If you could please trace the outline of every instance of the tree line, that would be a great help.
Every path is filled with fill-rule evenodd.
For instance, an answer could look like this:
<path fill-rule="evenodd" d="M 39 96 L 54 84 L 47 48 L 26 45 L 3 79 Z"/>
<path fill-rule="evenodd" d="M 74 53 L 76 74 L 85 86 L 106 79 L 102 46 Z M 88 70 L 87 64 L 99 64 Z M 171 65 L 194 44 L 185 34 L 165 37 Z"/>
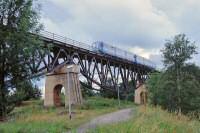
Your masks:
<path fill-rule="evenodd" d="M 165 67 L 162 71 L 151 74 L 149 80 L 147 81 L 147 85 L 149 93 L 149 102 L 156 106 L 160 106 L 165 109 L 171 112 L 176 112 L 178 115 L 183 114 L 187 114 L 192 115 L 199 118 L 200 108 L 200 68 L 196 65 L 188 62 L 192 59 L 193 55 L 197 54 L 197 48 L 194 42 L 189 41 L 189 39 L 183 34 L 176 35 L 172 40 L 166 41 L 164 49 L 161 50 L 163 57 L 163 62 Z"/>

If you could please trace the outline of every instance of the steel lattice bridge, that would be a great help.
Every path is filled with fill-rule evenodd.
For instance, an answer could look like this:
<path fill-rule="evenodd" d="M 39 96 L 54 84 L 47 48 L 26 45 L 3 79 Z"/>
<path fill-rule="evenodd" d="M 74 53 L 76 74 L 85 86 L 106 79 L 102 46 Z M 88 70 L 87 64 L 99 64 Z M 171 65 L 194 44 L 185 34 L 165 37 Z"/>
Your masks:
<path fill-rule="evenodd" d="M 80 71 L 83 76 L 87 79 L 87 84 L 92 87 L 92 84 L 95 84 L 102 88 L 106 89 L 110 89 L 112 87 L 107 85 L 107 80 L 111 78 L 113 89 L 117 89 L 118 84 L 122 82 L 124 89 L 128 91 L 128 85 L 129 81 L 134 81 L 134 86 L 136 82 L 143 83 L 148 77 L 149 73 L 155 70 L 155 65 L 150 61 L 144 58 L 126 51 L 113 47 L 102 42 L 97 42 L 92 45 L 90 45 L 77 41 L 51 33 L 46 31 L 42 31 L 39 35 L 41 40 L 43 41 L 46 47 L 52 47 L 48 51 L 44 52 L 38 51 L 39 55 L 36 60 L 33 58 L 33 64 L 29 64 L 29 66 L 34 73 L 37 73 L 37 75 L 40 75 L 54 71 L 55 69 L 63 66 L 64 65 L 72 62 L 80 66 Z"/>

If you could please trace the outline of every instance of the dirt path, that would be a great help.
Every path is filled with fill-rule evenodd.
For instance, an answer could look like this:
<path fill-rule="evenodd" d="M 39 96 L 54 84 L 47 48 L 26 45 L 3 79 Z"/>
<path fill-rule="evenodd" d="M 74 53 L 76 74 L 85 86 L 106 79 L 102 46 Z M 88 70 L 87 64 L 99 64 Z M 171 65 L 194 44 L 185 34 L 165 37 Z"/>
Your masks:
<path fill-rule="evenodd" d="M 93 119 L 89 122 L 82 125 L 78 128 L 77 127 L 77 131 L 76 129 L 77 133 L 84 133 L 89 129 L 94 128 L 100 125 L 111 124 L 111 123 L 115 123 L 123 121 L 125 121 L 131 118 L 132 115 L 131 114 L 133 109 L 131 108 L 127 108 L 129 109 L 124 109 L 114 112 L 100 116 Z"/>

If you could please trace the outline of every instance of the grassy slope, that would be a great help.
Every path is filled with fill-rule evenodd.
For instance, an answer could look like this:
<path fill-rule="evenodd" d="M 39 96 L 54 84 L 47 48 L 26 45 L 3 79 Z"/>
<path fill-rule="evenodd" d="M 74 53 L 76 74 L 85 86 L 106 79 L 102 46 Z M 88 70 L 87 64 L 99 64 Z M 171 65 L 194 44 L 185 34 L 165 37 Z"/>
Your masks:
<path fill-rule="evenodd" d="M 64 132 L 69 129 L 74 128 L 83 123 L 98 115 L 114 111 L 118 109 L 118 104 L 117 100 L 100 98 L 101 97 L 94 97 L 86 100 L 83 106 L 79 107 L 73 107 L 73 110 L 75 113 L 72 120 L 70 121 L 68 117 L 67 111 L 68 110 L 63 107 L 57 108 L 44 108 L 42 102 L 43 101 L 32 101 L 24 102 L 23 106 L 18 107 L 11 113 L 9 121 L 4 123 L 0 123 L 0 133 L 18 133 L 16 132 L 25 133 L 57 133 Z M 122 104 L 121 104 L 123 108 L 133 106 L 135 105 L 131 102 L 122 102 Z"/>
<path fill-rule="evenodd" d="M 96 129 L 90 131 L 91 133 L 95 132 L 102 133 L 200 133 L 200 123 L 199 121 L 191 120 L 188 118 L 184 116 L 179 117 L 179 118 L 175 115 L 162 110 L 160 108 L 144 107 L 138 107 L 137 112 L 130 121 L 109 125 L 99 127 Z"/>

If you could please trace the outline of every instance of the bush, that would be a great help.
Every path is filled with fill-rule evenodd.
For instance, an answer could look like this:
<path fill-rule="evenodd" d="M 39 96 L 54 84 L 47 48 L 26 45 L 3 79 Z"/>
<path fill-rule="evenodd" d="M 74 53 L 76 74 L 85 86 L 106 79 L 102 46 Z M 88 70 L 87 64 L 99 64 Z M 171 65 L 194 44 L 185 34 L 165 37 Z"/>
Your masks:
<path fill-rule="evenodd" d="M 181 108 L 181 112 L 185 114 L 193 114 L 193 116 L 199 117 L 200 109 L 200 81 L 196 79 L 200 78 L 195 74 L 200 73 L 200 69 L 193 65 L 189 65 L 191 66 L 184 66 L 184 69 L 181 71 L 188 70 L 184 72 L 183 71 L 180 81 L 181 90 L 177 90 L 177 84 L 175 76 L 177 74 L 172 71 L 168 70 L 160 73 L 157 73 L 151 74 L 149 80 L 147 81 L 147 85 L 149 93 L 149 102 L 154 105 L 159 105 L 165 109 L 169 110 L 171 112 L 177 112 L 179 107 Z M 195 68 L 195 69 L 199 70 L 195 73 L 191 71 Z M 181 102 L 178 101 L 180 100 Z"/>

